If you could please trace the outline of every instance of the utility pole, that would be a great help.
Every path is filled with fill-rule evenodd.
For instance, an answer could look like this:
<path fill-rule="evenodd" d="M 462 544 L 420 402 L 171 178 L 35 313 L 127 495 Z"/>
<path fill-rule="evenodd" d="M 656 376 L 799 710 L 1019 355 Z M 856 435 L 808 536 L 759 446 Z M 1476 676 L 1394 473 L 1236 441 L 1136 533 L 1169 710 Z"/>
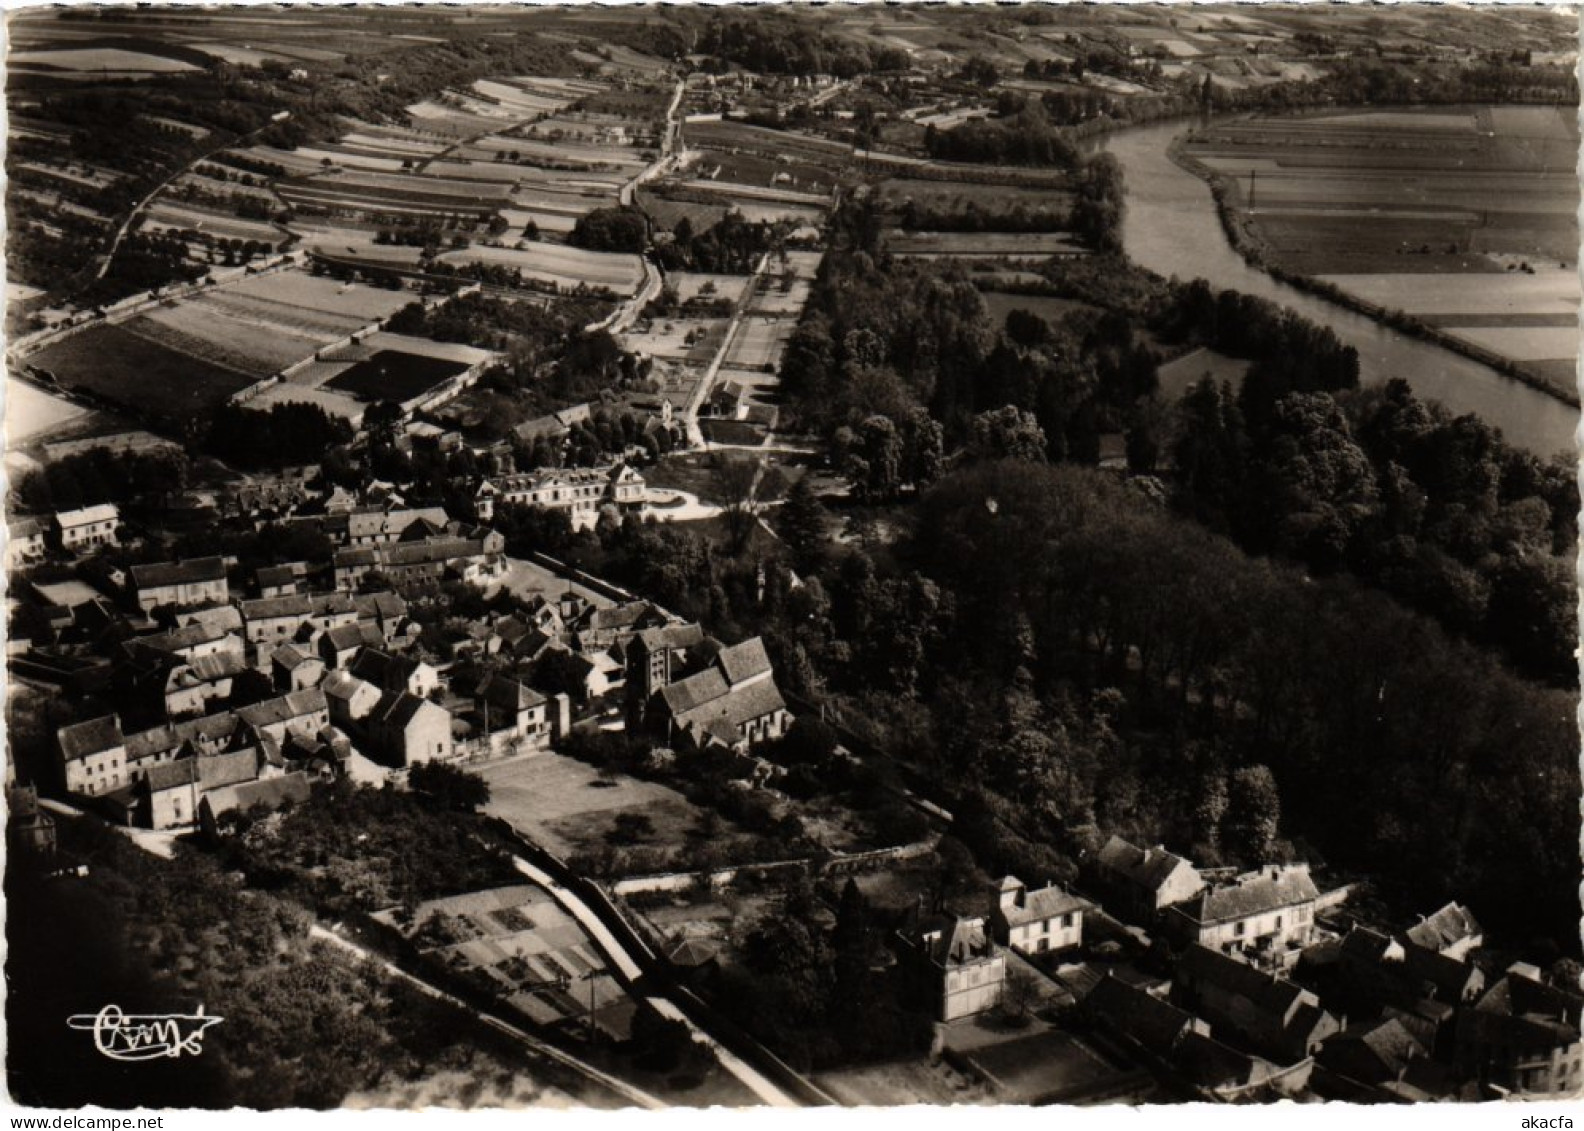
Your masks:
<path fill-rule="evenodd" d="M 1256 186 L 1257 170 L 1251 168 L 1250 175 L 1249 206 L 1248 207 L 1250 212 L 1254 211 L 1256 203 Z"/>

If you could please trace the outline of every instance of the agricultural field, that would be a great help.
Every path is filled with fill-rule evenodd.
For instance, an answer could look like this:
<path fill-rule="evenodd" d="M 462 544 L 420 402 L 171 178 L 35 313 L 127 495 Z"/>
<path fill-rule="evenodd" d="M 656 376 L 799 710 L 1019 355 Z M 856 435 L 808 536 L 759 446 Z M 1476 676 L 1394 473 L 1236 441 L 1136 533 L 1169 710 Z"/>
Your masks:
<path fill-rule="evenodd" d="M 889 235 L 888 246 L 895 256 L 923 258 L 1038 259 L 1056 255 L 1077 255 L 1088 254 L 1087 250 L 1067 233 L 931 232 L 906 232 L 898 230 Z"/>
<path fill-rule="evenodd" d="M 1359 111 L 1221 124 L 1197 135 L 1186 152 L 1230 180 L 1232 195 L 1273 263 L 1295 273 L 1312 275 L 1378 307 L 1418 317 L 1455 338 L 1564 385 L 1572 385 L 1571 362 L 1577 353 L 1579 184 L 1574 173 L 1579 129 L 1570 110 L 1544 106 L 1472 106 L 1411 110 Z"/>
<path fill-rule="evenodd" d="M 794 320 L 782 318 L 746 316 L 741 320 L 723 361 L 723 366 L 728 368 L 772 373 L 779 367 L 780 359 L 795 328 Z"/>
<path fill-rule="evenodd" d="M 519 271 L 523 276 L 569 291 L 583 285 L 596 289 L 604 288 L 622 296 L 636 293 L 644 278 L 642 261 L 635 255 L 589 251 L 568 246 L 538 242 L 526 242 L 519 248 L 477 246 L 443 253 L 439 258 L 446 263 L 476 263 Z"/>
<path fill-rule="evenodd" d="M 170 423 L 181 422 L 218 406 L 257 379 L 254 375 L 195 357 L 142 337 L 122 327 L 101 323 L 44 348 L 29 359 L 31 364 L 52 374 L 63 388 L 82 391 L 128 411 Z"/>
<path fill-rule="evenodd" d="M 325 384 L 327 388 L 344 392 L 364 401 L 384 401 L 405 402 L 426 392 L 467 369 L 467 363 L 386 349 L 382 349 L 348 367 Z"/>
<path fill-rule="evenodd" d="M 4 434 L 7 446 L 13 448 L 22 446 L 39 437 L 85 416 L 90 410 L 13 377 L 8 377 L 5 384 L 4 417 Z"/>

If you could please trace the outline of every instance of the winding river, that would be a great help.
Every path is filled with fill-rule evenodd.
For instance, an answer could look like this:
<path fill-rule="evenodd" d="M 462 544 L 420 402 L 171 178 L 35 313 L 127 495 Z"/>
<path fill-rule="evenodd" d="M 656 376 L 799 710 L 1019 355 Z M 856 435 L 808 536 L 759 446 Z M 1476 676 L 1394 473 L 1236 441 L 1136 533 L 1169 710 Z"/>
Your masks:
<path fill-rule="evenodd" d="M 1173 138 L 1191 127 L 1180 121 L 1123 130 L 1097 138 L 1091 147 L 1113 153 L 1124 170 L 1127 205 L 1123 225 L 1124 248 L 1134 261 L 1162 275 L 1205 279 L 1214 287 L 1257 295 L 1287 306 L 1313 321 L 1331 328 L 1341 340 L 1358 350 L 1362 382 L 1379 384 L 1398 376 L 1407 379 L 1418 395 L 1440 401 L 1455 413 L 1473 413 L 1502 430 L 1507 440 L 1545 457 L 1574 446 L 1579 413 L 1570 406 L 1438 345 L 1406 336 L 1356 312 L 1287 285 L 1248 265 L 1230 244 L 1223 229 L 1208 185 L 1175 164 L 1166 152 Z"/>

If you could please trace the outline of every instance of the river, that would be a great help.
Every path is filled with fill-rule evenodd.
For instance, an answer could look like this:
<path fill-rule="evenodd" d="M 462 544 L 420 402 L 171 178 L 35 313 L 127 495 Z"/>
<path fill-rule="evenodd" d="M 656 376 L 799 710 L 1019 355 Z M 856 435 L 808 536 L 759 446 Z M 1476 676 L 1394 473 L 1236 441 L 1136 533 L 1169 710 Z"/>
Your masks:
<path fill-rule="evenodd" d="M 1350 309 L 1282 283 L 1246 263 L 1228 241 L 1208 185 L 1175 164 L 1167 154 L 1172 138 L 1192 127 L 1184 121 L 1121 130 L 1095 139 L 1091 147 L 1112 153 L 1123 167 L 1126 193 L 1123 240 L 1127 254 L 1136 262 L 1162 275 L 1205 279 L 1213 286 L 1265 297 L 1333 330 L 1342 341 L 1358 350 L 1362 382 L 1380 384 L 1393 377 L 1404 377 L 1421 397 L 1437 400 L 1456 413 L 1473 413 L 1501 430 L 1508 441 L 1544 457 L 1574 447 L 1579 415 L 1574 408 L 1477 362 L 1429 342 L 1406 336 Z"/>

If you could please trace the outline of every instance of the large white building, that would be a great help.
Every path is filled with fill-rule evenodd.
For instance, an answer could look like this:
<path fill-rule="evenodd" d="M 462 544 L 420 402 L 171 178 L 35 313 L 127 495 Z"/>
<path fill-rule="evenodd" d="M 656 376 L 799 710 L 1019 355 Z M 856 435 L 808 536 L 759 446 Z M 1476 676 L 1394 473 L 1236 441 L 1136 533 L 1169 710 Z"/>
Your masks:
<path fill-rule="evenodd" d="M 592 526 L 597 520 L 600 507 L 609 502 L 623 508 L 638 507 L 645 499 L 645 484 L 641 475 L 629 465 L 619 463 L 606 468 L 544 468 L 529 472 L 498 477 L 481 484 L 475 496 L 475 510 L 479 521 L 490 521 L 499 505 L 533 506 L 569 511 L 574 527 Z"/>

